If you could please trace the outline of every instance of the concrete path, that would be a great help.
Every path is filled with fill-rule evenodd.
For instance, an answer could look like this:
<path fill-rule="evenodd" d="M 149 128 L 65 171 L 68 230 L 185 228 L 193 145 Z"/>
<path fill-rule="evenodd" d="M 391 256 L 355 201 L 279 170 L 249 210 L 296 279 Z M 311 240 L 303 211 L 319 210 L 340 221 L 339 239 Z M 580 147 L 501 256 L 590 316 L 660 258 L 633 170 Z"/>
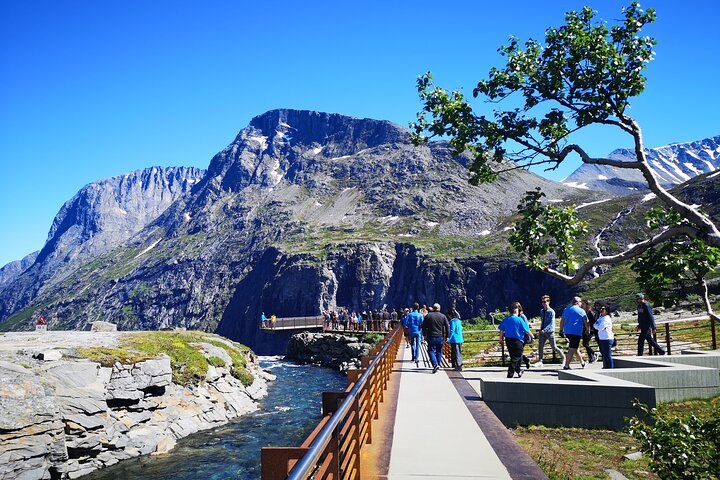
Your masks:
<path fill-rule="evenodd" d="M 395 480 L 423 478 L 440 478 L 448 480 L 481 478 L 504 479 L 512 478 L 486 437 L 445 370 L 441 370 L 434 374 L 430 368 L 424 368 L 422 361 L 419 369 L 411 362 L 410 349 L 403 349 L 399 395 L 390 460 L 387 478 Z"/>

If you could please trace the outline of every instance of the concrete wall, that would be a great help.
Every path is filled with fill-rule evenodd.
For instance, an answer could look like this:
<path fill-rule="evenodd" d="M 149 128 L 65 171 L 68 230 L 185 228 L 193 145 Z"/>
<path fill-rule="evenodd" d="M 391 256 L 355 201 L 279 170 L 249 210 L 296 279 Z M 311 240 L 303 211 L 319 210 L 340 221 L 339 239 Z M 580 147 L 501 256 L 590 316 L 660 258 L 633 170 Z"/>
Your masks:
<path fill-rule="evenodd" d="M 551 382 L 530 380 L 522 382 L 513 381 L 509 379 L 493 379 L 481 380 L 482 398 L 503 423 L 508 426 L 521 425 L 536 425 L 593 428 L 602 428 L 620 430 L 626 425 L 624 418 L 634 416 L 636 412 L 632 405 L 634 398 L 650 406 L 656 406 L 655 391 L 653 387 L 612 379 L 605 381 L 593 381 L 592 375 L 600 377 L 596 374 L 587 374 L 583 380 L 574 380 Z"/>
<path fill-rule="evenodd" d="M 707 398 L 720 395 L 720 351 L 699 353 L 693 352 L 681 356 L 619 357 L 614 359 L 616 368 L 608 370 L 559 370 L 557 380 L 524 379 L 521 383 L 516 379 L 490 378 L 480 379 L 482 399 L 506 426 L 525 425 L 565 426 L 569 427 L 621 429 L 626 425 L 625 417 L 631 417 L 637 414 L 632 405 L 635 399 L 653 408 L 659 402 L 679 401 L 697 398 Z"/>

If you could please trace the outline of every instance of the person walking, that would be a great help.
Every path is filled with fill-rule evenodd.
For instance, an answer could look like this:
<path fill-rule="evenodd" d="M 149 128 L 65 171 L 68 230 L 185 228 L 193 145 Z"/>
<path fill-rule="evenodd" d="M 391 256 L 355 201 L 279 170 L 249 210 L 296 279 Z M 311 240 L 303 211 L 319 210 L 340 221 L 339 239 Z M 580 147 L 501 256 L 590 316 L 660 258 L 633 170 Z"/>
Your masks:
<path fill-rule="evenodd" d="M 414 303 L 411 312 L 406 315 L 405 320 L 405 326 L 407 329 L 410 340 L 411 352 L 412 356 L 412 360 L 419 368 L 419 364 L 421 341 L 421 329 L 423 324 L 424 318 L 419 312 L 419 307 L 418 303 Z"/>
<path fill-rule="evenodd" d="M 569 344 L 564 366 L 563 369 L 571 369 L 570 365 L 576 353 L 581 363 L 581 367 L 584 368 L 586 364 L 579 349 L 580 341 L 585 330 L 589 329 L 588 320 L 586 313 L 580 306 L 582 305 L 582 299 L 576 296 L 573 300 L 573 304 L 567 307 L 563 312 L 561 323 L 561 330 L 568 340 Z"/>
<path fill-rule="evenodd" d="M 525 322 L 529 329 L 530 325 L 527 317 L 524 313 L 522 305 L 518 301 L 518 316 Z M 521 360 L 525 365 L 527 370 L 531 368 L 530 361 L 529 357 L 523 353 Z M 532 340 L 526 335 L 526 338 L 524 339 L 524 343 L 527 344 L 531 343 Z"/>
<path fill-rule="evenodd" d="M 543 350 L 546 342 L 549 342 L 552 350 L 558 353 L 561 358 L 561 363 L 565 364 L 565 356 L 562 350 L 557 346 L 555 336 L 555 312 L 550 306 L 550 299 L 549 295 L 543 295 L 541 298 L 541 326 L 538 335 L 538 351 L 539 361 L 535 364 L 538 368 L 543 366 Z"/>
<path fill-rule="evenodd" d="M 440 305 L 436 302 L 430 312 L 426 315 L 422 325 L 423 335 L 427 338 L 428 348 L 428 352 L 431 364 L 433 368 L 433 373 L 437 372 L 442 364 L 442 351 L 444 342 L 449 333 L 449 323 L 447 318 L 440 310 Z"/>
<path fill-rule="evenodd" d="M 448 310 L 447 316 L 450 317 L 449 328 L 448 342 L 451 348 L 451 363 L 453 368 L 457 371 L 462 371 L 463 367 L 462 353 L 463 335 L 462 323 L 457 312 L 453 307 Z"/>
<path fill-rule="evenodd" d="M 592 364 L 597 360 L 597 355 L 590 344 L 590 341 L 595 337 L 596 333 L 593 326 L 597 317 L 596 316 L 593 310 L 592 301 L 584 298 L 582 306 L 583 309 L 586 313 L 588 320 L 589 329 L 583 330 L 582 342 L 584 349 L 585 347 L 588 358 L 588 362 Z"/>
<path fill-rule="evenodd" d="M 614 335 L 612 329 L 612 320 L 609 314 L 608 308 L 605 306 L 600 306 L 598 320 L 593 324 L 598 333 L 598 344 L 602 357 L 603 365 L 603 369 L 610 369 L 614 368 L 614 363 L 612 357 L 612 346 L 614 339 Z"/>
<path fill-rule="evenodd" d="M 498 327 L 500 331 L 500 341 L 506 344 L 510 357 L 510 363 L 507 374 L 507 378 L 512 378 L 516 372 L 518 377 L 522 377 L 521 360 L 522 358 L 526 333 L 532 338 L 528 325 L 522 319 L 519 315 L 519 302 L 514 302 L 509 309 L 509 315 L 504 318 Z"/>
<path fill-rule="evenodd" d="M 650 305 L 645 298 L 643 293 L 636 293 L 635 298 L 638 306 L 637 315 L 638 325 L 637 329 L 640 333 L 638 338 L 637 355 L 642 357 L 643 353 L 645 339 L 654 349 L 656 354 L 661 355 L 665 355 L 665 350 L 657 343 L 652 334 L 656 333 L 656 326 L 654 316 Z"/>

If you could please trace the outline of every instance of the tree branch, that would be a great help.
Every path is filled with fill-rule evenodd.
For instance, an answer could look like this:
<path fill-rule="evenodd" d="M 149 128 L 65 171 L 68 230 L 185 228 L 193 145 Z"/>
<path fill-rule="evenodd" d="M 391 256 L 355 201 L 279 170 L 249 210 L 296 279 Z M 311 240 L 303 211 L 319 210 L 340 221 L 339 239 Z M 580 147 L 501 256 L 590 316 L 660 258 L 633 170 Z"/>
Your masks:
<path fill-rule="evenodd" d="M 629 122 L 632 126 L 634 132 L 633 136 L 635 140 L 635 151 L 638 162 L 633 162 L 643 175 L 648 184 L 648 188 L 662 201 L 667 205 L 676 209 L 685 218 L 697 228 L 702 233 L 701 237 L 709 246 L 720 247 L 720 231 L 712 221 L 705 215 L 695 208 L 683 202 L 663 188 L 658 181 L 653 170 L 648 163 L 642 139 L 642 131 L 638 124 L 632 119 L 627 117 Z"/>
<path fill-rule="evenodd" d="M 592 268 L 601 265 L 613 265 L 637 257 L 652 246 L 662 243 L 675 236 L 685 235 L 691 238 L 696 238 L 698 234 L 698 230 L 692 226 L 686 225 L 682 225 L 667 229 L 651 238 L 637 244 L 618 254 L 611 256 L 604 256 L 596 257 L 587 262 L 578 269 L 573 276 L 567 275 L 557 270 L 549 268 L 544 269 L 546 273 L 553 277 L 561 280 L 570 285 L 575 285 L 579 283 Z"/>

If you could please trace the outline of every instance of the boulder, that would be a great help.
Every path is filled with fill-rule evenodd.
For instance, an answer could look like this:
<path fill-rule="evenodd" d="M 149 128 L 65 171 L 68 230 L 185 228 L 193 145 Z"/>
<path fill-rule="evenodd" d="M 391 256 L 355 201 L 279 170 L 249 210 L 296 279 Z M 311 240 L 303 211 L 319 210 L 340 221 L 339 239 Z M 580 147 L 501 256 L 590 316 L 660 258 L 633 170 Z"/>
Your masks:
<path fill-rule="evenodd" d="M 56 361 L 62 359 L 62 353 L 58 350 L 45 350 L 39 351 L 34 353 L 33 358 L 43 361 Z"/>
<path fill-rule="evenodd" d="M 101 321 L 92 322 L 91 331 L 96 332 L 112 332 L 117 331 L 117 325 L 109 322 Z"/>

